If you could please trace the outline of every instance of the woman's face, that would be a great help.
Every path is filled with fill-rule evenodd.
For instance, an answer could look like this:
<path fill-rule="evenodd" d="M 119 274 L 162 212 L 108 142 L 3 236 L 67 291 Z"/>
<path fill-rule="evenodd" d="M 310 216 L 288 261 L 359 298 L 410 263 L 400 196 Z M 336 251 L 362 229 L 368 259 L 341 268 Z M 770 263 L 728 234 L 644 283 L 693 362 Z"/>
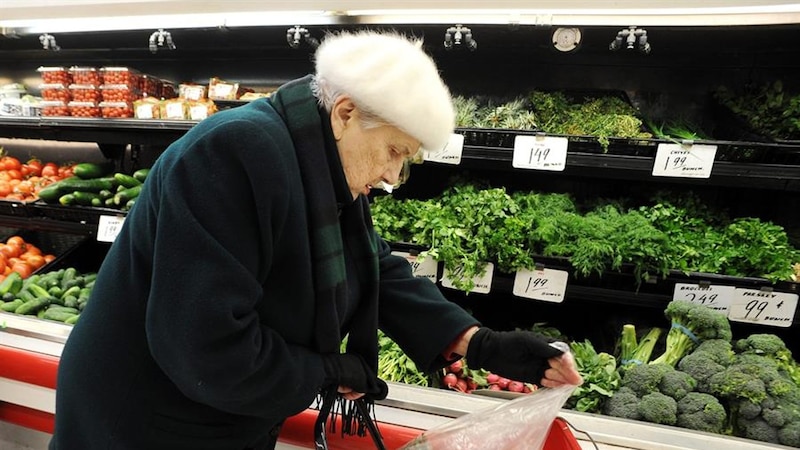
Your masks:
<path fill-rule="evenodd" d="M 362 194 L 367 195 L 372 187 L 385 183 L 392 185 L 397 184 L 405 161 L 418 153 L 421 143 L 417 140 L 394 126 L 388 125 L 366 128 L 362 124 L 362 116 L 358 108 L 346 97 L 340 97 L 333 106 L 331 116 L 334 135 L 347 182 L 354 199 Z"/>

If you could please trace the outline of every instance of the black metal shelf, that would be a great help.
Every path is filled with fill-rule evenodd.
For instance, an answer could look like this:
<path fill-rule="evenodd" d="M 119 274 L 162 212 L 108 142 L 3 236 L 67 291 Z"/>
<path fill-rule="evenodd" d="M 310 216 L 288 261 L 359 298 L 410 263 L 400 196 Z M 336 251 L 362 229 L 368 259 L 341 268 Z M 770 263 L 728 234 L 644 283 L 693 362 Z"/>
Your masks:
<path fill-rule="evenodd" d="M 7 137 L 33 139 L 44 139 L 61 141 L 92 142 L 100 144 L 113 144 L 168 145 L 181 136 L 195 125 L 198 121 L 182 120 L 117 119 L 94 118 L 57 117 L 0 117 L 0 135 Z"/>

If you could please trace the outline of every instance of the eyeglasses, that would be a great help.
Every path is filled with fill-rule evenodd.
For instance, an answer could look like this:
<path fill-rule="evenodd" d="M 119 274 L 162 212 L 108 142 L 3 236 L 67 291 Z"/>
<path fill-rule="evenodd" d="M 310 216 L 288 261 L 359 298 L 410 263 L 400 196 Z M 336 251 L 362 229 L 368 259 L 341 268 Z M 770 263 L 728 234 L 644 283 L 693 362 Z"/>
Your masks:
<path fill-rule="evenodd" d="M 382 187 L 386 192 L 391 193 L 393 190 L 398 188 L 407 181 L 410 176 L 411 168 L 412 165 L 421 164 L 424 162 L 424 153 L 421 148 L 415 155 L 405 158 L 398 177 L 398 180 L 395 184 L 391 185 L 384 183 Z"/>

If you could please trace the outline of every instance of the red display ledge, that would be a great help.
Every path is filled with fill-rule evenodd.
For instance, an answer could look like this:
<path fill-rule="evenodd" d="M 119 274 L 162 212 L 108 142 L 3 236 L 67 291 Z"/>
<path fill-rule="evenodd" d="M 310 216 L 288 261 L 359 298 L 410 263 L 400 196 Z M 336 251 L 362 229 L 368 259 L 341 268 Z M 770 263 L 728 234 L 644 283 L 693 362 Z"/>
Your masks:
<path fill-rule="evenodd" d="M 55 389 L 59 358 L 54 356 L 8 347 L 0 346 L 0 359 L 3 363 L 0 366 L 0 378 L 7 378 L 47 388 Z"/>

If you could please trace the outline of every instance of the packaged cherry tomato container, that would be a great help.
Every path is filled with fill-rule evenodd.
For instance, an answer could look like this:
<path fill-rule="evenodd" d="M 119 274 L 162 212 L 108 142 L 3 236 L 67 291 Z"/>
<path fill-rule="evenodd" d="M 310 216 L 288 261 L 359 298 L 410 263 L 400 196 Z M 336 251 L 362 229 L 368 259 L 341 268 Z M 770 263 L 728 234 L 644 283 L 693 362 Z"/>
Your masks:
<path fill-rule="evenodd" d="M 61 101 L 66 103 L 72 100 L 72 95 L 70 90 L 63 84 L 58 83 L 56 84 L 44 84 L 40 85 L 41 96 L 44 100 L 51 101 Z"/>
<path fill-rule="evenodd" d="M 39 103 L 39 105 L 41 108 L 41 115 L 50 117 L 53 116 L 70 116 L 70 111 L 67 102 L 61 101 L 48 101 L 46 100 Z"/>
<path fill-rule="evenodd" d="M 99 86 L 103 84 L 101 75 L 97 68 L 93 67 L 88 67 L 74 66 L 69 68 L 69 73 L 71 74 L 74 84 Z"/>
<path fill-rule="evenodd" d="M 101 117 L 101 111 L 99 105 L 95 102 L 87 102 L 72 101 L 68 105 L 71 116 L 76 117 L 90 118 L 95 117 Z"/>
<path fill-rule="evenodd" d="M 66 68 L 62 67 L 43 67 L 38 68 L 37 70 L 40 74 L 43 84 L 61 84 L 64 86 L 69 86 L 73 82 L 70 74 Z"/>
<path fill-rule="evenodd" d="M 104 102 L 106 101 L 100 103 L 102 117 L 107 118 L 132 118 L 134 115 L 133 103 L 129 102 Z"/>
<path fill-rule="evenodd" d="M 161 98 L 168 99 L 175 98 L 177 95 L 176 91 L 175 84 L 171 82 L 162 80 Z"/>
<path fill-rule="evenodd" d="M 108 102 L 133 102 L 142 96 L 139 89 L 130 87 L 125 84 L 105 84 L 100 87 L 102 94 L 102 100 Z"/>
<path fill-rule="evenodd" d="M 69 87 L 72 96 L 72 100 L 79 102 L 99 102 L 102 98 L 101 90 L 94 85 L 86 85 L 74 84 Z"/>
<path fill-rule="evenodd" d="M 151 97 L 160 98 L 162 90 L 162 82 L 159 78 L 148 75 L 142 75 L 140 82 L 140 87 L 142 94 Z"/>
<path fill-rule="evenodd" d="M 140 87 L 142 75 L 134 69 L 126 67 L 102 67 L 100 70 L 104 84 L 111 85 L 125 85 L 132 89 L 134 88 L 138 89 Z"/>

